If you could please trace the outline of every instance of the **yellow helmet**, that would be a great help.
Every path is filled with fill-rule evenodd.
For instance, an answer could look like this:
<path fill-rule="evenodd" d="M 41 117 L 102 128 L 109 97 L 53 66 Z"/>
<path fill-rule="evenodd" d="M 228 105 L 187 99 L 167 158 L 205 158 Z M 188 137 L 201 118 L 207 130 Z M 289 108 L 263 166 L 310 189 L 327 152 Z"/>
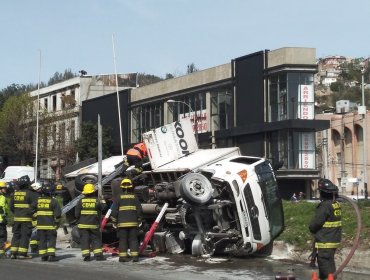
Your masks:
<path fill-rule="evenodd" d="M 95 192 L 95 188 L 93 184 L 89 183 L 87 184 L 85 184 L 82 192 L 84 194 L 90 194 L 94 192 Z"/>
<path fill-rule="evenodd" d="M 133 187 L 132 182 L 130 179 L 126 178 L 124 178 L 121 182 L 120 187 L 126 189 L 131 188 Z"/>
<path fill-rule="evenodd" d="M 7 186 L 6 182 L 2 181 L 0 181 L 0 188 L 6 188 Z"/>

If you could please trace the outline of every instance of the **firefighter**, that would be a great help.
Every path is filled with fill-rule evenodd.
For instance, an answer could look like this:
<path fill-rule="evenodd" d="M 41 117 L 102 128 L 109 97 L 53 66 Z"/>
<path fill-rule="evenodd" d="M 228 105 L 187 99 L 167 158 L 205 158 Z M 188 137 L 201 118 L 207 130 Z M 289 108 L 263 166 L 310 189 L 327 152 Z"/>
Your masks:
<path fill-rule="evenodd" d="M 32 224 L 34 228 L 34 229 L 32 232 L 30 240 L 30 245 L 31 253 L 36 254 L 38 250 L 39 238 L 38 240 L 37 230 L 35 230 L 36 225 L 37 223 L 37 221 L 36 212 L 33 216 Z M 38 201 L 37 200 L 41 195 L 43 185 L 39 182 L 35 182 L 31 184 L 31 192 L 34 197 L 35 200 Z"/>
<path fill-rule="evenodd" d="M 309 226 L 309 230 L 315 236 L 315 247 L 317 251 L 317 260 L 319 271 L 319 279 L 327 279 L 328 275 L 332 274 L 336 271 L 335 260 L 334 258 L 336 250 L 340 244 L 341 240 L 342 223 L 341 220 L 341 207 L 337 200 L 338 194 L 338 187 L 333 184 L 329 179 L 320 179 L 318 183 L 318 187 L 320 194 L 321 203 L 317 206 L 315 214 Z"/>
<path fill-rule="evenodd" d="M 4 258 L 5 256 L 5 244 L 7 241 L 7 217 L 9 214 L 9 208 L 6 197 L 5 196 L 7 190 L 7 186 L 6 182 L 2 181 L 0 181 L 0 258 Z"/>
<path fill-rule="evenodd" d="M 144 162 L 146 161 L 147 154 L 147 150 L 145 145 L 143 142 L 139 142 L 141 143 L 136 144 L 126 152 L 126 161 L 127 159 L 126 165 L 126 169 L 130 166 L 134 165 L 136 173 L 139 174 L 143 171 L 142 167 Z"/>
<path fill-rule="evenodd" d="M 51 183 L 47 183 L 42 185 L 41 191 L 42 195 L 38 198 L 37 203 L 37 223 L 36 227 L 39 240 L 39 253 L 42 261 L 47 261 L 51 262 L 56 261 L 55 253 L 56 251 L 57 229 L 60 225 L 61 213 L 61 209 L 59 204 L 57 200 L 52 196 L 54 192 L 54 187 Z"/>
<path fill-rule="evenodd" d="M 119 201 L 114 206 L 112 212 L 112 221 L 116 224 L 118 229 L 117 236 L 119 239 L 119 262 L 125 262 L 129 261 L 127 250 L 130 249 L 130 254 L 134 262 L 137 262 L 139 260 L 138 255 L 139 244 L 138 243 L 138 228 L 141 223 L 142 217 L 142 208 L 141 204 L 138 199 L 134 193 L 133 185 L 131 179 L 125 178 L 121 181 L 120 186 L 123 190 L 123 193 L 120 197 Z"/>
<path fill-rule="evenodd" d="M 101 204 L 96 196 L 95 188 L 93 184 L 87 183 L 89 184 L 85 184 L 82 192 L 85 196 L 85 198 L 81 199 L 76 206 L 75 212 L 76 218 L 78 221 L 78 227 L 80 235 L 80 243 L 82 255 L 84 261 L 90 261 L 90 244 L 91 246 L 96 260 L 101 261 L 105 260 L 102 250 L 102 236 L 100 230 L 100 221 L 101 221 L 103 205 Z"/>
<path fill-rule="evenodd" d="M 17 181 L 17 189 L 11 197 L 10 202 L 10 209 L 14 215 L 14 221 L 12 230 L 13 234 L 11 245 L 11 259 L 17 259 L 15 258 L 23 259 L 32 258 L 31 256 L 27 255 L 29 244 L 30 239 L 32 231 L 32 217 L 36 210 L 36 204 L 37 202 L 32 195 L 29 189 L 30 183 L 30 179 L 27 175 L 20 177 Z"/>

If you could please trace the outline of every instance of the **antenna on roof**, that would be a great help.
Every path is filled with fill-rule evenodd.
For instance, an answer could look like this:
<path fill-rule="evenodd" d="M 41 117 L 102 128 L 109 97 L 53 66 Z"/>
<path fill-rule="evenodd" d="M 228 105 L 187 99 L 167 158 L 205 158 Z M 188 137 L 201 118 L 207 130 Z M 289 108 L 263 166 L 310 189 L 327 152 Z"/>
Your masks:
<path fill-rule="evenodd" d="M 39 131 L 38 133 L 39 127 L 39 121 L 40 93 L 40 89 L 41 65 L 41 50 L 39 50 L 39 66 L 38 85 L 37 100 L 37 104 L 36 109 L 37 107 L 36 118 L 36 137 L 35 158 L 34 179 L 35 183 L 37 181 L 38 167 L 38 151 Z"/>
<path fill-rule="evenodd" d="M 118 78 L 116 65 L 115 48 L 114 40 L 114 36 L 112 33 L 112 38 L 113 54 L 113 58 L 115 73 L 116 91 L 117 95 L 117 99 L 118 111 L 119 121 L 120 137 L 121 151 L 122 157 L 124 156 L 123 151 L 123 147 L 122 132 L 121 119 L 120 108 L 120 104 L 118 86 Z"/>

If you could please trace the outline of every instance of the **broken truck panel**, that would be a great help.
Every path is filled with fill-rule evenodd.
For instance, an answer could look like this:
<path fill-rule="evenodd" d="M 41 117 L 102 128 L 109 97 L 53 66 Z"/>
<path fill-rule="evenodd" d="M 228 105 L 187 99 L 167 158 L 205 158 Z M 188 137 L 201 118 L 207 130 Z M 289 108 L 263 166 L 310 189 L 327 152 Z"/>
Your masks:
<path fill-rule="evenodd" d="M 153 170 L 168 163 L 188 155 L 198 150 L 198 146 L 191 125 L 190 119 L 186 118 L 186 119 L 172 123 L 150 131 L 143 134 L 143 139 L 148 151 L 148 156 Z"/>

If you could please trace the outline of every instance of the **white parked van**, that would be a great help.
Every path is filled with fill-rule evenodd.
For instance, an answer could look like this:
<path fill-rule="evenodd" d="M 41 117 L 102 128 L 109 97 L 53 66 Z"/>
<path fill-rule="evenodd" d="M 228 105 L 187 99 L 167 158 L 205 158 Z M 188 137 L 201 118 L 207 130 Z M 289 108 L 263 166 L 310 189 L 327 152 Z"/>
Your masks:
<path fill-rule="evenodd" d="M 2 181 L 9 182 L 16 180 L 21 177 L 27 175 L 28 175 L 31 181 L 35 180 L 34 179 L 34 171 L 35 173 L 34 167 L 28 166 L 8 166 L 4 171 L 0 178 Z"/>

